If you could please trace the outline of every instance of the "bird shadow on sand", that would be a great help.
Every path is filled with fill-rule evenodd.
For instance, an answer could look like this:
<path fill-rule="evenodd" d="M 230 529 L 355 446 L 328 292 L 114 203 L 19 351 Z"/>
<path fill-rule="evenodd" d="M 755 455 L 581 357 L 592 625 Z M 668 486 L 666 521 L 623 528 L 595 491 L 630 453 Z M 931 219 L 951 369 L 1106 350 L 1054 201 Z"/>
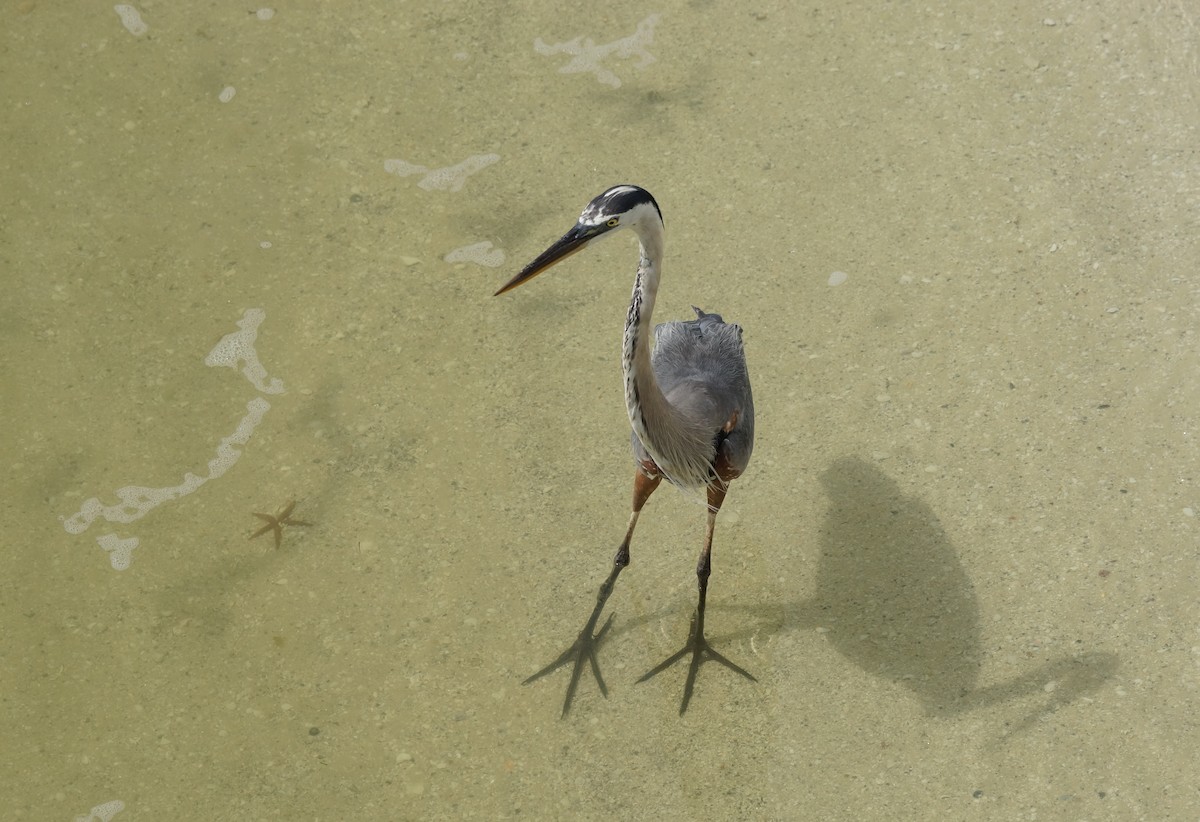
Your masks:
<path fill-rule="evenodd" d="M 871 463 L 852 457 L 838 460 L 820 476 L 830 503 L 821 528 L 815 597 L 771 609 L 750 608 L 767 622 L 756 629 L 760 634 L 821 628 L 834 649 L 861 669 L 904 686 L 918 699 L 928 715 L 944 718 L 1038 694 L 1038 706 L 1003 732 L 998 741 L 1032 727 L 1041 718 L 1101 687 L 1119 668 L 1116 654 L 1096 652 L 1065 655 L 1042 663 L 1014 679 L 981 687 L 977 681 L 986 661 L 978 605 L 971 582 L 936 515 L 928 505 L 903 493 L 895 482 Z"/>

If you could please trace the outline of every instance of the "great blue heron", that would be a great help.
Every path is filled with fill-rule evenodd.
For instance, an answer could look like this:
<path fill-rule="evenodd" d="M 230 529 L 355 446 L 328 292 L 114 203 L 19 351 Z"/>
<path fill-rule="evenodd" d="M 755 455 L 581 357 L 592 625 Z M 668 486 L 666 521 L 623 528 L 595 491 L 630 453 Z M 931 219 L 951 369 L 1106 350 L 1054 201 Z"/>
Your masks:
<path fill-rule="evenodd" d="M 632 228 L 640 242 L 640 258 L 625 326 L 622 358 L 626 405 L 632 429 L 632 447 L 636 466 L 631 517 L 608 577 L 600 587 L 595 607 L 573 645 L 551 663 L 524 681 L 526 685 L 573 661 L 574 665 L 561 716 L 568 713 L 586 659 L 604 696 L 608 692 L 596 658 L 597 647 L 613 621 L 611 614 L 597 633 L 596 626 L 618 576 L 630 560 L 630 542 L 643 506 L 663 478 L 682 489 L 707 490 L 707 526 L 697 568 L 699 596 L 686 644 L 678 651 L 638 680 L 645 681 L 690 653 L 691 657 L 680 714 L 688 708 L 699 666 L 711 659 L 753 681 L 752 675 L 709 646 L 703 629 L 714 525 L 730 481 L 742 474 L 751 456 L 754 434 L 753 402 L 739 326 L 725 323 L 720 316 L 694 308 L 696 320 L 663 323 L 654 329 L 655 347 L 650 351 L 651 318 L 659 284 L 665 229 L 658 203 L 648 191 L 633 185 L 616 185 L 596 197 L 584 209 L 576 225 L 495 293 L 502 294 L 528 281 L 556 263 L 617 229 Z"/>

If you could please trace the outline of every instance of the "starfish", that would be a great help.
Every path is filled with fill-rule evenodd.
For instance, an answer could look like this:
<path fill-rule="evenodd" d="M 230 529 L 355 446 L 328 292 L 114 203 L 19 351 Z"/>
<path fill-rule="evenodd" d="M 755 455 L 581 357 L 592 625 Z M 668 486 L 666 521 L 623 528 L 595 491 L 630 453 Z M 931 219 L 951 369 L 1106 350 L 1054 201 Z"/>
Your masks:
<path fill-rule="evenodd" d="M 251 540 L 270 531 L 274 532 L 275 548 L 279 550 L 282 540 L 282 529 L 284 525 L 309 526 L 313 523 L 290 518 L 296 505 L 296 500 L 288 502 L 277 516 L 258 512 L 252 514 L 267 523 L 249 537 Z"/>

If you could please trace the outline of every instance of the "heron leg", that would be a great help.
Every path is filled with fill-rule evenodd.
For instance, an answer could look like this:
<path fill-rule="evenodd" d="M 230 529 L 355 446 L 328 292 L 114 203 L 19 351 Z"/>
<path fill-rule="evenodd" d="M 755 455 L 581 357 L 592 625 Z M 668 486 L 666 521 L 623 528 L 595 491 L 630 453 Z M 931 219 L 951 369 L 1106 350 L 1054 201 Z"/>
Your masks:
<path fill-rule="evenodd" d="M 522 682 L 528 685 L 573 661 L 572 673 L 565 697 L 561 717 L 566 718 L 582 674 L 584 662 L 588 663 L 603 696 L 607 698 L 608 690 L 599 668 L 596 652 L 602 639 L 611 626 L 614 615 L 610 614 L 601 628 L 596 632 L 596 626 L 620 573 L 630 562 L 630 543 L 642 508 L 661 481 L 661 476 L 638 470 L 635 475 L 632 511 L 625 536 L 614 558 L 612 569 L 598 591 L 596 605 L 574 643 L 552 662 Z"/>
<path fill-rule="evenodd" d="M 706 533 L 703 547 L 697 564 L 698 598 L 697 608 L 692 618 L 688 640 L 682 648 L 637 680 L 643 682 L 662 672 L 686 656 L 691 655 L 680 711 L 681 716 L 685 713 L 690 702 L 700 666 L 707 661 L 715 661 L 752 681 L 757 681 L 753 675 L 711 647 L 705 636 L 704 625 L 708 581 L 711 574 L 711 548 L 717 514 L 726 495 L 727 483 L 722 482 L 709 485 Z"/>

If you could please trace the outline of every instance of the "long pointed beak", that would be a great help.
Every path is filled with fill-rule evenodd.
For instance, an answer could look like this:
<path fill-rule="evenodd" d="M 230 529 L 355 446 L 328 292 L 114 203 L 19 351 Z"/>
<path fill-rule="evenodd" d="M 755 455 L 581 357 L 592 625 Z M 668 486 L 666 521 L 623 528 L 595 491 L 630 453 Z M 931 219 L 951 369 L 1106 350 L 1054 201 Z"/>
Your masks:
<path fill-rule="evenodd" d="M 587 228 L 577 225 L 565 234 L 499 289 L 494 296 L 505 293 L 530 280 L 552 266 L 585 247 L 597 234 L 594 228 Z"/>

